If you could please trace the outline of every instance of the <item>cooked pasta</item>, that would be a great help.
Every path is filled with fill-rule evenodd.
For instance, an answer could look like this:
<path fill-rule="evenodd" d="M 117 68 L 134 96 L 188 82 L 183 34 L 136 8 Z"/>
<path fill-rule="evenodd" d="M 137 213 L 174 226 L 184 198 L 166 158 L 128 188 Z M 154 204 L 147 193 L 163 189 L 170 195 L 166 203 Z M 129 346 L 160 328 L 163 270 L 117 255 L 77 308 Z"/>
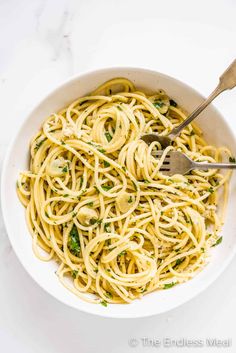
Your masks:
<path fill-rule="evenodd" d="M 200 128 L 192 124 L 185 128 L 172 146 L 166 148 L 161 158 L 157 159 L 152 156 L 152 150 L 162 148 L 157 141 L 148 146 L 140 138 L 141 134 L 154 132 L 165 135 L 187 117 L 184 110 L 162 90 L 148 94 L 135 88 L 132 82 L 124 78 L 116 78 L 105 83 L 89 95 L 78 99 L 60 112 L 51 114 L 44 122 L 42 128 L 32 140 L 30 150 L 30 161 L 29 170 L 20 173 L 17 185 L 17 192 L 22 203 L 26 208 L 27 223 L 33 240 L 33 249 L 37 257 L 44 261 L 55 260 L 58 265 L 57 274 L 61 282 L 81 299 L 94 303 L 129 303 L 138 298 L 157 289 L 166 289 L 191 279 L 207 264 L 211 247 L 221 242 L 219 235 L 222 226 L 227 197 L 229 173 L 222 174 L 217 170 L 194 171 L 186 175 L 165 176 L 159 171 L 167 152 L 174 149 L 182 151 L 195 161 L 210 162 L 220 161 L 226 156 L 230 157 L 230 151 L 223 147 L 217 148 L 204 141 Z M 218 206 L 219 197 L 223 198 L 223 206 L 219 211 Z M 222 196 L 217 192 L 220 187 L 222 191 Z"/>

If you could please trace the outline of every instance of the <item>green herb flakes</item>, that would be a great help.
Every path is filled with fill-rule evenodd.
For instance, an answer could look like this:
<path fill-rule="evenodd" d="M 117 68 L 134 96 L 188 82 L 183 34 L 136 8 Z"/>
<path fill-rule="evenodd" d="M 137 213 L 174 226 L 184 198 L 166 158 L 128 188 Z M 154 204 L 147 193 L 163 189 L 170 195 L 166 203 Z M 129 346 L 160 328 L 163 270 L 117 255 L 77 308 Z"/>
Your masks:
<path fill-rule="evenodd" d="M 176 266 L 178 266 L 185 260 L 183 259 L 177 259 L 176 262 Z"/>
<path fill-rule="evenodd" d="M 171 288 L 177 284 L 174 282 L 170 282 L 172 283 L 168 283 L 164 284 L 164 289 L 167 289 Z"/>
<path fill-rule="evenodd" d="M 97 219 L 95 218 L 91 218 L 89 222 L 90 224 L 91 225 L 95 225 L 93 224 L 97 223 Z"/>
<path fill-rule="evenodd" d="M 105 135 L 108 142 L 110 142 L 112 139 L 112 137 L 109 132 L 105 132 Z"/>
<path fill-rule="evenodd" d="M 112 189 L 113 186 L 106 185 L 102 185 L 102 189 L 106 191 L 110 191 L 108 190 Z"/>
<path fill-rule="evenodd" d="M 128 254 L 127 253 L 125 250 L 121 252 L 117 255 L 120 256 Z"/>
<path fill-rule="evenodd" d="M 156 102 L 152 104 L 157 108 L 162 108 L 164 104 L 164 103 L 160 101 L 156 101 Z"/>
<path fill-rule="evenodd" d="M 47 139 L 48 138 L 45 138 L 41 140 L 42 141 L 37 142 L 35 146 L 35 150 L 38 150 L 41 146 Z"/>
<path fill-rule="evenodd" d="M 211 187 L 210 188 L 209 187 L 207 191 L 211 193 L 211 195 L 214 191 L 214 189 L 215 188 Z"/>
<path fill-rule="evenodd" d="M 109 306 L 108 305 L 107 301 L 106 300 L 102 300 L 101 302 L 100 300 L 100 304 L 104 306 L 105 307 Z"/>
<path fill-rule="evenodd" d="M 78 256 L 80 252 L 80 243 L 78 231 L 76 225 L 74 224 L 70 232 L 68 240 L 68 247 L 72 254 L 75 254 L 73 255 Z"/>
<path fill-rule="evenodd" d="M 101 153 L 105 154 L 104 153 L 106 152 L 105 149 L 101 148 L 96 149 Z"/>
<path fill-rule="evenodd" d="M 110 166 L 110 163 L 106 161 L 104 161 L 104 167 L 106 168 Z"/>
<path fill-rule="evenodd" d="M 78 271 L 77 270 L 73 270 L 71 273 L 72 277 L 75 279 L 77 277 Z"/>
<path fill-rule="evenodd" d="M 221 242 L 222 244 L 223 237 L 221 237 L 223 236 L 219 237 L 215 243 L 215 244 L 212 245 L 213 247 L 219 245 Z"/>
<path fill-rule="evenodd" d="M 229 162 L 232 163 L 236 163 L 236 161 L 235 157 L 229 157 Z"/>
<path fill-rule="evenodd" d="M 133 180 L 131 180 L 134 187 L 135 191 L 137 191 L 137 186 Z"/>
<path fill-rule="evenodd" d="M 97 186 L 94 186 L 95 189 L 99 194 L 100 192 Z"/>
<path fill-rule="evenodd" d="M 110 223 L 106 223 L 105 222 L 104 227 L 105 232 L 110 232 Z"/>
<path fill-rule="evenodd" d="M 110 292 L 106 292 L 105 295 L 107 298 L 112 299 L 113 297 L 112 293 Z"/>

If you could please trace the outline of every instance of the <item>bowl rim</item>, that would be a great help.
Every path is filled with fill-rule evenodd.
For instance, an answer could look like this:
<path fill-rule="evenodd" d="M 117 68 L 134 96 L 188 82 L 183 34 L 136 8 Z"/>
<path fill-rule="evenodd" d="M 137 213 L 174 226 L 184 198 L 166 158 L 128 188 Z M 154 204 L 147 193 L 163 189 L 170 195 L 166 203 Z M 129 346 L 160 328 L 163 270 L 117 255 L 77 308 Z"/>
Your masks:
<path fill-rule="evenodd" d="M 25 115 L 12 137 L 3 160 L 1 174 L 0 197 L 3 221 L 10 243 L 19 261 L 25 270 L 38 286 L 42 288 L 43 290 L 61 303 L 65 305 L 85 313 L 107 318 L 122 319 L 129 319 L 149 317 L 168 312 L 186 303 L 208 288 L 223 272 L 233 259 L 236 253 L 236 244 L 232 249 L 231 254 L 225 259 L 223 264 L 218 271 L 213 274 L 200 288 L 186 298 L 179 300 L 179 302 L 172 305 L 167 309 L 155 311 L 151 313 L 139 313 L 130 315 L 109 313 L 109 311 L 104 311 L 103 313 L 96 311 L 96 305 L 92 305 L 88 308 L 83 307 L 79 308 L 74 304 L 60 298 L 46 287 L 41 281 L 37 279 L 34 273 L 26 264 L 22 258 L 14 242 L 14 238 L 10 232 L 9 221 L 6 210 L 6 202 L 3 191 L 5 184 L 7 168 L 10 155 L 15 144 L 19 133 L 28 119 L 29 119 L 41 104 L 46 100 L 67 86 L 67 85 L 87 76 L 92 76 L 102 72 L 107 73 L 115 71 L 124 72 L 130 71 L 147 72 L 154 75 L 158 75 L 164 77 L 168 80 L 174 81 L 181 85 L 183 85 L 195 95 L 203 99 L 206 99 L 203 95 L 190 85 L 176 78 L 161 72 L 151 69 L 143 67 L 123 66 L 111 66 L 88 70 L 70 76 L 53 87 L 42 97 L 35 102 L 30 110 L 25 110 Z M 231 128 L 228 122 L 224 117 L 220 110 L 211 103 L 212 108 L 221 118 L 223 122 L 230 132 L 232 139 L 236 142 L 236 134 Z"/>

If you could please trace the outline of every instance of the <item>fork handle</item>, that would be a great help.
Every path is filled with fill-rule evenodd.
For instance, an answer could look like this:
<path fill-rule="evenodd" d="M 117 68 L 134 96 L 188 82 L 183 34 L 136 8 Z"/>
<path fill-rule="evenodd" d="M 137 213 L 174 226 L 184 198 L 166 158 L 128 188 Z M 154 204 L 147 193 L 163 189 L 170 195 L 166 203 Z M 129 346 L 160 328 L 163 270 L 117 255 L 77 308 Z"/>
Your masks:
<path fill-rule="evenodd" d="M 236 163 L 210 163 L 196 162 L 192 162 L 192 165 L 191 170 L 196 169 L 202 170 L 209 169 L 236 169 Z"/>
<path fill-rule="evenodd" d="M 226 90 L 234 88 L 236 85 L 236 58 L 220 77 L 218 86 L 215 89 L 210 95 L 210 96 L 201 103 L 190 115 L 187 119 L 183 121 L 180 125 L 173 129 L 169 135 L 169 136 L 172 140 L 176 138 L 184 128 L 196 118 L 214 99 L 221 93 Z"/>

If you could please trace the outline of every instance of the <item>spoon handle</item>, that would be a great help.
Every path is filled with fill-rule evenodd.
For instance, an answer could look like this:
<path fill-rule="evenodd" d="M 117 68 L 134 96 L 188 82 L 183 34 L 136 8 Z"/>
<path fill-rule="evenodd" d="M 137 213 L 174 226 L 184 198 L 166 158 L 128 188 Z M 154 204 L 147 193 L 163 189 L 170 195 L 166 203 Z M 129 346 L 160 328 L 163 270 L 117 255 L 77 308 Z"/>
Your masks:
<path fill-rule="evenodd" d="M 182 130 L 198 116 L 216 97 L 221 93 L 226 90 L 234 88 L 236 85 L 236 58 L 220 77 L 218 86 L 215 89 L 206 100 L 203 101 L 190 115 L 187 119 L 183 121 L 180 125 L 173 129 L 169 135 L 170 136 L 172 140 L 178 136 Z"/>

